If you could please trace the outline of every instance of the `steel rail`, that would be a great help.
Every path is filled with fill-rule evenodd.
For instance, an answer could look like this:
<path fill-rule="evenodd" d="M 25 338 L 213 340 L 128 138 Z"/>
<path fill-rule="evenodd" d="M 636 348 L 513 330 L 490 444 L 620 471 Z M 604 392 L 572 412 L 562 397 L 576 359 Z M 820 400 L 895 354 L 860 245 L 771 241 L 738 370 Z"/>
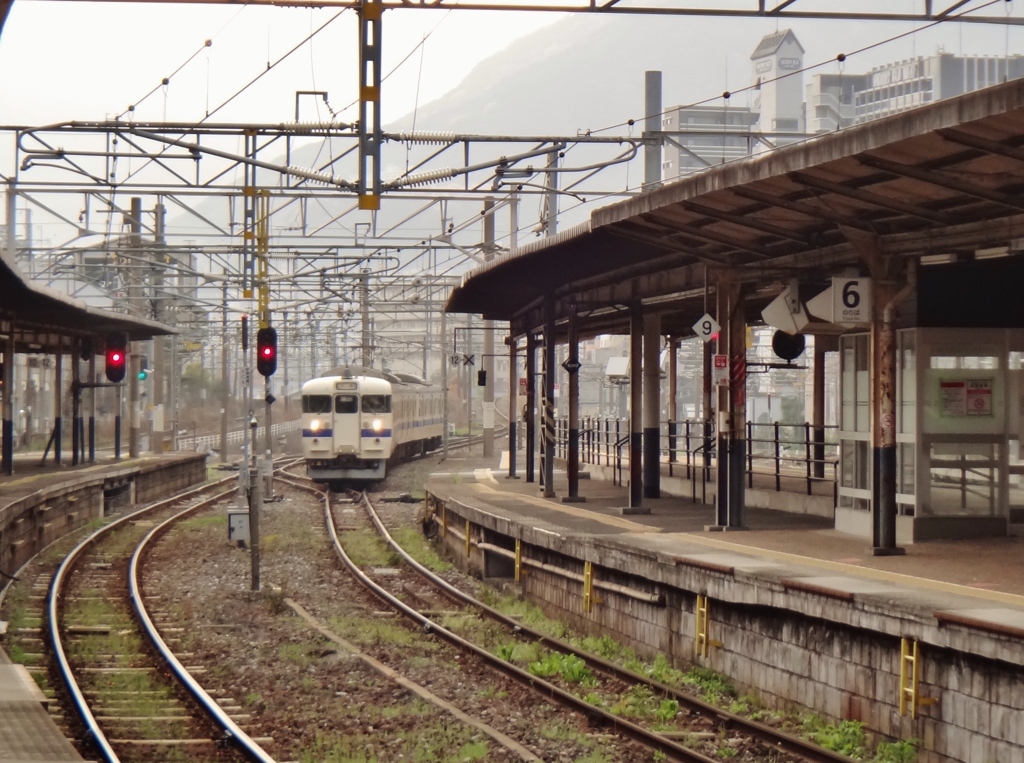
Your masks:
<path fill-rule="evenodd" d="M 52 578 L 47 598 L 47 614 L 50 640 L 57 666 L 69 694 L 90 736 L 108 763 L 121 763 L 119 758 L 93 715 L 73 673 L 62 643 L 60 631 L 59 606 L 63 591 L 62 587 L 79 556 L 105 534 L 143 515 L 163 508 L 168 505 L 208 491 L 237 478 L 232 475 L 222 479 L 176 495 L 129 513 L 109 524 L 98 529 L 80 542 L 64 559 Z"/>
<path fill-rule="evenodd" d="M 208 506 L 225 497 L 236 493 L 233 488 L 187 508 L 151 529 L 136 547 L 130 560 L 128 578 L 131 601 L 137 617 L 147 637 L 176 678 L 200 705 L 231 742 L 238 746 L 249 757 L 261 763 L 275 763 L 274 759 L 257 743 L 242 730 L 192 676 L 172 652 L 160 635 L 146 608 L 139 583 L 138 567 L 143 554 L 151 541 L 161 535 L 175 522 L 185 516 Z"/>
<path fill-rule="evenodd" d="M 816 763 L 853 763 L 849 757 L 823 748 L 813 743 L 704 702 L 676 688 L 629 670 L 615 663 L 576 648 L 570 644 L 549 636 L 509 617 L 473 597 L 432 572 L 413 557 L 390 535 L 365 492 L 362 500 L 372 523 L 391 548 L 402 557 L 404 561 L 426 580 L 460 603 L 477 608 L 492 619 L 521 634 L 525 634 L 552 649 L 577 656 L 602 673 L 627 682 L 644 684 L 676 700 L 686 709 L 704 716 L 714 718 L 763 742 Z"/>
<path fill-rule="evenodd" d="M 649 748 L 686 763 L 715 763 L 713 759 L 582 700 L 574 695 L 502 659 L 434 622 L 392 595 L 368 576 L 347 556 L 341 543 L 331 513 L 330 494 L 280 477 L 285 483 L 320 496 L 324 504 L 324 520 L 336 553 L 342 562 L 359 582 L 385 604 L 403 614 L 429 633 L 433 633 L 460 650 L 475 655 L 490 666 L 575 711 L 587 717 L 596 717 L 609 728 Z"/>

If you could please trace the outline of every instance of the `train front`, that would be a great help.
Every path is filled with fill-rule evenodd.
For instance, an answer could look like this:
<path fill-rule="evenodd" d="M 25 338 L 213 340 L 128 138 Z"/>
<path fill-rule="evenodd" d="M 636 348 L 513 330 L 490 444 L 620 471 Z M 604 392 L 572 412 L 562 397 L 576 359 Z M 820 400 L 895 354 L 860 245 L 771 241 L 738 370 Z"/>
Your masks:
<path fill-rule="evenodd" d="M 364 377 L 347 378 L 323 377 L 307 381 L 302 388 L 302 421 L 303 449 L 309 477 L 317 482 L 334 483 L 379 481 L 386 477 L 386 466 L 392 451 L 392 392 L 390 383 L 383 379 Z"/>

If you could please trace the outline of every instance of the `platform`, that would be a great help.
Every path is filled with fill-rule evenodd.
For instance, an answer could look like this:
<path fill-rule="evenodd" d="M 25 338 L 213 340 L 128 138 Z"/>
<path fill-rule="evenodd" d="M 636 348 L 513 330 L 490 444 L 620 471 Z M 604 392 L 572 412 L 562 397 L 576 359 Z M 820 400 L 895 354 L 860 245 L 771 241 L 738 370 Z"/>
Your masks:
<path fill-rule="evenodd" d="M 906 547 L 904 556 L 873 557 L 864 539 L 835 531 L 827 518 L 748 507 L 746 531 L 706 531 L 714 521 L 713 507 L 674 497 L 643 500 L 651 514 L 623 516 L 628 489 L 597 479 L 579 481 L 584 503 L 562 503 L 568 489 L 565 474 L 556 473 L 554 499 L 545 499 L 538 484 L 506 479 L 506 472 L 480 459 L 449 459 L 427 484 L 428 503 L 445 511 L 449 549 L 465 557 L 465 519 L 469 522 L 471 544 L 466 564 L 494 577 L 508 576 L 511 551 L 518 540 L 524 560 L 523 591 L 586 631 L 610 634 L 641 651 L 666 653 L 685 662 L 692 660 L 699 631 L 698 604 L 711 614 L 703 636 L 722 645 L 697 659 L 781 705 L 799 703 L 831 717 L 863 721 L 868 729 L 894 737 L 923 739 L 929 756 L 919 760 L 1008 760 L 1024 746 L 1024 730 L 1006 720 L 1024 708 L 1024 539 L 1014 537 L 919 543 Z M 901 647 L 921 649 L 920 697 L 937 697 L 936 705 L 921 705 L 917 719 L 899 714 Z M 595 582 L 589 599 L 601 601 L 588 612 L 583 583 L 588 565 Z M 615 584 L 634 592 L 623 597 L 615 592 Z M 658 593 L 662 604 L 643 602 Z"/>
<path fill-rule="evenodd" d="M 0 649 L 0 761 L 7 763 L 69 763 L 83 759 L 51 719 L 46 709 L 46 698 L 25 669 L 18 665 L 10 664 L 6 654 Z"/>

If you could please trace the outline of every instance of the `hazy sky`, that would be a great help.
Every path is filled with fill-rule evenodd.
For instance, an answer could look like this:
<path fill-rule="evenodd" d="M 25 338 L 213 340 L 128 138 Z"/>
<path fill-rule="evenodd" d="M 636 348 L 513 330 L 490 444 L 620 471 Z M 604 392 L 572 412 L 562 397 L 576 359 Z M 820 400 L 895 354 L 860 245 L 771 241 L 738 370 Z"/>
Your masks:
<path fill-rule="evenodd" d="M 188 5 L 16 0 L 0 41 L 0 123 L 36 125 L 71 119 L 90 120 L 116 116 L 156 87 L 157 91 L 138 107 L 136 120 L 199 120 L 310 33 L 337 14 L 337 9 L 266 8 L 231 5 Z M 383 88 L 385 124 L 440 96 L 456 85 L 477 63 L 534 30 L 563 18 L 557 14 L 423 10 L 387 11 L 383 31 L 385 73 L 408 57 Z M 355 100 L 357 59 L 355 13 L 348 11 L 216 116 L 217 120 L 286 121 L 293 115 L 295 90 L 329 90 L 331 107 L 340 112 Z M 949 24 L 878 51 L 881 62 L 932 51 L 941 44 L 953 52 L 1023 53 L 1024 30 Z M 721 61 L 709 61 L 703 73 L 710 94 L 748 81 L 750 41 L 744 36 L 733 44 L 723 39 Z M 834 23 L 816 27 L 813 21 L 792 22 L 808 51 L 807 64 L 823 50 L 828 58 L 847 44 Z M 915 28 L 912 23 L 870 23 L 871 37 L 880 39 Z M 887 0 L 885 6 L 910 10 L 922 0 Z M 986 12 L 1023 14 L 1011 4 L 997 3 Z M 303 102 L 303 119 L 318 117 L 313 99 Z M 159 83 L 199 51 L 163 89 Z M 354 108 L 338 117 L 344 121 L 356 119 Z M 761 21 L 753 22 L 771 32 L 772 21 Z M 700 19 L 687 26 L 699 35 Z M 877 0 L 855 0 L 864 8 Z M 664 23 L 659 18 L 649 17 L 650 24 Z M 430 34 L 420 50 L 415 46 Z"/>

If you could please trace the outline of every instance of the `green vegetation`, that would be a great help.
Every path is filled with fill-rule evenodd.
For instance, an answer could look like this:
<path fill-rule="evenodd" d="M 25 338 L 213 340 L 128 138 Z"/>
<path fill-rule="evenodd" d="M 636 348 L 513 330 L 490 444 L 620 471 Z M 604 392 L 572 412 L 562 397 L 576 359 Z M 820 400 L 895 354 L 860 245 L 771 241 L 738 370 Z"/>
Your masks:
<path fill-rule="evenodd" d="M 470 730 L 441 718 L 432 725 L 422 728 L 401 731 L 394 735 L 389 735 L 389 743 L 386 749 L 377 750 L 375 745 L 380 743 L 379 737 L 371 734 L 339 735 L 323 733 L 317 735 L 315 743 L 299 752 L 298 759 L 302 763 L 374 763 L 399 758 L 416 763 L 463 763 L 467 761 L 485 760 L 490 753 L 487 741 L 473 739 Z M 398 743 L 393 743 L 397 737 Z"/>
<path fill-rule="evenodd" d="M 814 715 L 806 715 L 801 722 L 805 737 L 827 749 L 858 759 L 863 759 L 866 753 L 866 739 L 862 723 L 858 721 L 842 721 L 837 724 L 828 723 L 818 716 Z"/>
<path fill-rule="evenodd" d="M 355 564 L 361 567 L 393 567 L 400 563 L 400 557 L 388 547 L 384 541 L 379 538 L 375 531 L 369 528 L 347 531 L 341 537 L 343 546 L 346 553 Z"/>
<path fill-rule="evenodd" d="M 917 756 L 917 751 L 921 740 L 915 739 L 892 742 L 881 742 L 876 749 L 874 763 L 915 763 Z"/>
<path fill-rule="evenodd" d="M 452 565 L 441 558 L 433 546 L 414 526 L 404 526 L 394 531 L 393 536 L 396 542 L 415 559 L 429 569 L 435 572 L 444 572 L 451 569 Z"/>

